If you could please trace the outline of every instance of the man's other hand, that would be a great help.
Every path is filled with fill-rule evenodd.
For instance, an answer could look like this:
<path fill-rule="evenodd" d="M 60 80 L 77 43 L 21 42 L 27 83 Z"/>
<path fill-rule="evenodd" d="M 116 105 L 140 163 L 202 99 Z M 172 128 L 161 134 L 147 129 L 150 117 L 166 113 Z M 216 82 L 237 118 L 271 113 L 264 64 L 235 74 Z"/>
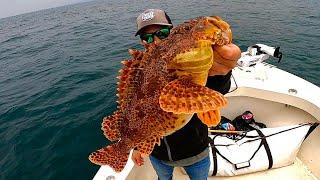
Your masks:
<path fill-rule="evenodd" d="M 212 67 L 209 71 L 209 76 L 220 75 L 225 75 L 236 66 L 237 62 L 237 61 L 241 56 L 241 51 L 239 47 L 234 44 L 226 44 L 228 45 L 220 46 L 215 46 L 213 47 L 214 55 L 214 62 Z"/>
<path fill-rule="evenodd" d="M 135 165 L 140 166 L 144 164 L 144 160 L 143 157 L 142 157 L 140 152 L 135 150 L 133 150 L 132 157 L 131 157 L 133 161 L 135 164 Z"/>

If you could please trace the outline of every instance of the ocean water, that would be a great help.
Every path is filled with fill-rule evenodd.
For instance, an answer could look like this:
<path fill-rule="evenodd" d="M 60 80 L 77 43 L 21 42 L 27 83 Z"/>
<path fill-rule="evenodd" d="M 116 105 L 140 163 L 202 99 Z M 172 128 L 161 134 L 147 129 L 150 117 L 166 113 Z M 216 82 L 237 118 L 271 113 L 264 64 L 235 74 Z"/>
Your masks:
<path fill-rule="evenodd" d="M 90 163 L 87 158 L 89 153 L 109 143 L 104 137 L 100 128 L 103 117 L 112 113 L 116 107 L 115 87 L 117 72 L 121 66 L 120 61 L 129 57 L 127 48 L 141 48 L 138 37 L 133 37 L 136 29 L 135 20 L 137 15 L 146 8 L 160 8 L 166 10 L 174 24 L 178 24 L 190 18 L 203 15 L 218 15 L 231 24 L 234 36 L 234 42 L 244 51 L 247 46 L 259 43 L 275 46 L 280 46 L 284 56 L 281 63 L 277 64 L 275 60 L 268 60 L 272 64 L 297 75 L 315 84 L 320 86 L 320 51 L 319 47 L 320 35 L 320 0 L 300 1 L 296 0 L 270 1 L 259 0 L 239 1 L 234 0 L 224 1 L 195 0 L 181 1 L 170 0 L 166 1 L 109 0 L 107 1 L 96 1 L 51 9 L 0 19 L 0 179 L 89 179 L 93 177 L 99 167 Z"/>

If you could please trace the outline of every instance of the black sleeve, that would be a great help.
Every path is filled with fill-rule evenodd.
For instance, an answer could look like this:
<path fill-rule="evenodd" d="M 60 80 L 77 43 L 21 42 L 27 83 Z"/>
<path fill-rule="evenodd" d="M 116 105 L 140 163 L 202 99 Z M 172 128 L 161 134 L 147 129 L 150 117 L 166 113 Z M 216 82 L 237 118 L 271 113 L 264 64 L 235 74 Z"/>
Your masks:
<path fill-rule="evenodd" d="M 207 82 L 206 87 L 207 87 L 214 90 L 219 92 L 223 94 L 229 93 L 227 92 L 229 91 L 231 84 L 231 80 L 230 80 L 232 72 L 233 71 L 229 71 L 226 75 L 223 75 L 209 76 Z"/>

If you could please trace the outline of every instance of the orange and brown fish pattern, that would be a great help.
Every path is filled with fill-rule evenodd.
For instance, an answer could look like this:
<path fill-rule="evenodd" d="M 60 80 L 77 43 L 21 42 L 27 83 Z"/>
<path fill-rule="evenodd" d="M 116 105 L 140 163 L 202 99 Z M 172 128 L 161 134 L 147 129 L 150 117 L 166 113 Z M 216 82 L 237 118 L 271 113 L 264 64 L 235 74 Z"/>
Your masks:
<path fill-rule="evenodd" d="M 104 118 L 102 124 L 102 129 L 106 138 L 113 143 L 90 154 L 89 158 L 91 162 L 100 165 L 108 165 L 118 172 L 124 168 L 128 159 L 130 150 L 135 148 L 144 155 L 150 155 L 155 145 L 160 145 L 160 138 L 173 133 L 183 127 L 190 119 L 195 112 L 202 121 L 209 126 L 216 125 L 220 120 L 219 109 L 227 104 L 226 99 L 219 93 L 208 88 L 204 87 L 209 71 L 212 67 L 214 59 L 212 45 L 223 45 L 229 43 L 224 36 L 228 35 L 230 40 L 231 33 L 228 34 L 224 33 L 230 29 L 229 25 L 218 17 L 200 17 L 184 23 L 174 28 L 168 38 L 164 39 L 159 43 L 145 44 L 145 51 L 128 50 L 132 57 L 131 59 L 122 61 L 123 67 L 119 72 L 117 87 L 118 104 L 117 109 L 113 115 Z"/>

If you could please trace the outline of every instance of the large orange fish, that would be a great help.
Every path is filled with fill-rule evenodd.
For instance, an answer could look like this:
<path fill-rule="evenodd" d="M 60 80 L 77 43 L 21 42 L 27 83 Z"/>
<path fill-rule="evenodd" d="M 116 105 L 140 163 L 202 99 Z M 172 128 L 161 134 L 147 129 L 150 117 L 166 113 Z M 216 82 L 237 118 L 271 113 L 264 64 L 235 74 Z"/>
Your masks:
<path fill-rule="evenodd" d="M 220 121 L 220 108 L 226 105 L 227 102 L 223 95 L 206 87 L 205 86 L 209 72 L 213 69 L 214 56 L 212 45 L 224 45 L 229 43 L 232 38 L 230 28 L 228 24 L 218 17 L 200 17 L 184 23 L 174 28 L 168 38 L 164 39 L 158 44 L 153 43 L 145 46 L 145 51 L 131 50 L 129 51 L 133 58 L 132 59 L 123 61 L 124 66 L 120 71 L 118 86 L 118 108 L 114 114 L 103 119 L 102 128 L 104 135 L 113 143 L 92 153 L 89 157 L 90 161 L 99 165 L 109 165 L 116 171 L 121 171 L 126 164 L 131 149 L 136 148 L 141 153 L 145 155 L 149 155 L 156 144 L 160 145 L 160 138 L 169 135 L 178 130 L 188 123 L 194 113 L 208 126 L 216 126 Z"/>

